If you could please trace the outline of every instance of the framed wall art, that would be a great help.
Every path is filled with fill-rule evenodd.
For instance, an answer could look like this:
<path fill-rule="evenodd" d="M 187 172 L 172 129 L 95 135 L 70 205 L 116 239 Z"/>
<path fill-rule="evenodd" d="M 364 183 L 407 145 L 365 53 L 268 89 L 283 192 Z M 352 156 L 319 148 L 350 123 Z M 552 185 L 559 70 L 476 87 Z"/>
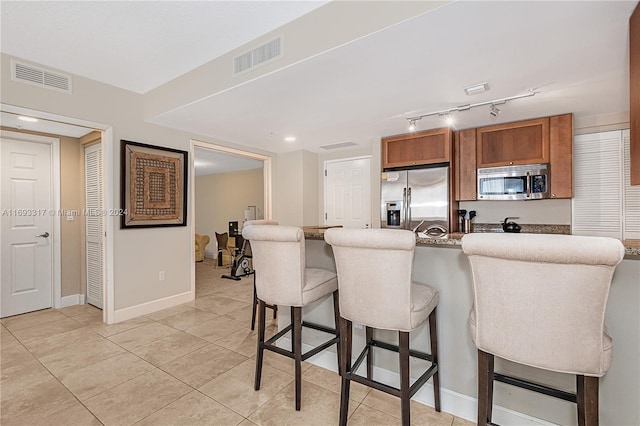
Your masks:
<path fill-rule="evenodd" d="M 121 219 L 121 228 L 173 226 L 186 226 L 187 200 L 187 176 L 188 152 L 124 140 L 121 140 L 121 205 L 123 212 Z"/>

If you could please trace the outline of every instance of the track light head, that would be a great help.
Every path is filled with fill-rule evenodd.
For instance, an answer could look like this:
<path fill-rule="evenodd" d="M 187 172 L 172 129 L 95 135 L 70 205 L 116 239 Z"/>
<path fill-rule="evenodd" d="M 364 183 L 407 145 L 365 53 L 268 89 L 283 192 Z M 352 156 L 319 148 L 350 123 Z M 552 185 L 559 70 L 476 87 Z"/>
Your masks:
<path fill-rule="evenodd" d="M 413 132 L 414 131 L 416 130 L 416 120 L 414 119 L 409 121 L 409 131 Z"/>
<path fill-rule="evenodd" d="M 501 112 L 502 111 L 493 104 L 491 104 L 490 109 L 490 115 L 493 117 L 497 117 Z"/>

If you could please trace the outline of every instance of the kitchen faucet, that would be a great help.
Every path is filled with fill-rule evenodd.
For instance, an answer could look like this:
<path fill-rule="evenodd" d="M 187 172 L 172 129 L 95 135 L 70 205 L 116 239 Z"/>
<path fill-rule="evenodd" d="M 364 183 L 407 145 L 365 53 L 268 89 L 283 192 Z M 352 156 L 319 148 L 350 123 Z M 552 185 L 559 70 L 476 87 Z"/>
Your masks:
<path fill-rule="evenodd" d="M 420 226 L 422 226 L 425 222 L 423 219 L 419 224 L 411 229 L 411 231 L 417 234 L 418 234 Z"/>

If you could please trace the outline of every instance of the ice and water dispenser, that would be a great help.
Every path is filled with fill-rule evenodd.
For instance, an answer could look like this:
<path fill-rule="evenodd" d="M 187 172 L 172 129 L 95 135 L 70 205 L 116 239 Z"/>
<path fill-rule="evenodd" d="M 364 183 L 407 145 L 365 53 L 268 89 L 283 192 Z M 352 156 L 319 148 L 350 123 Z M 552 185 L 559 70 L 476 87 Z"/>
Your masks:
<path fill-rule="evenodd" d="M 401 227 L 401 207 L 402 203 L 399 201 L 395 201 L 391 202 L 386 202 L 386 227 Z"/>

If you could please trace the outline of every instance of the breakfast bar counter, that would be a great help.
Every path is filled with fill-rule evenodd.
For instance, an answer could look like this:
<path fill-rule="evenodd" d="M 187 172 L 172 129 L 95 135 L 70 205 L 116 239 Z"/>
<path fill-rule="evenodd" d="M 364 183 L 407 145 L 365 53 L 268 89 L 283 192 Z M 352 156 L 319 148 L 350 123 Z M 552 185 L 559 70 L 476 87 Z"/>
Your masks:
<path fill-rule="evenodd" d="M 442 390 L 442 410 L 472 421 L 476 420 L 477 371 L 477 352 L 469 334 L 467 319 L 472 305 L 472 282 L 468 260 L 460 248 L 462 234 L 451 234 L 444 238 L 419 238 L 415 249 L 413 281 L 430 285 L 439 291 L 438 319 L 440 358 L 440 378 Z M 637 256 L 627 246 L 627 256 L 616 269 L 610 291 L 605 322 L 613 340 L 613 358 L 610 370 L 600 380 L 600 425 L 625 425 L 640 424 L 640 407 L 637 403 L 640 399 L 640 301 L 640 263 Z M 505 425 L 540 424 L 540 420 L 556 424 L 577 424 L 576 405 L 499 383 L 495 383 L 494 422 Z M 538 370 L 496 359 L 496 370 L 575 392 L 575 376 Z M 305 228 L 307 267 L 321 267 L 336 271 L 331 247 L 324 242 L 324 227 Z M 398 372 L 397 359 L 381 351 L 374 359 L 374 375 L 393 384 Z M 333 326 L 333 305 L 329 299 L 304 309 L 305 320 Z M 428 329 L 419 329 L 411 333 L 411 347 L 419 350 L 429 347 Z M 337 371 L 335 353 L 324 351 L 309 361 Z M 432 386 L 426 386 L 413 397 L 418 401 L 433 406 Z M 356 326 L 354 330 L 354 349 L 364 345 L 364 331 Z M 326 336 L 310 333 L 303 335 L 303 343 L 312 344 Z M 382 340 L 397 341 L 396 333 L 382 331 L 375 335 Z M 288 310 L 284 309 L 278 315 L 280 328 L 289 323 Z M 417 362 L 411 366 L 411 377 L 418 377 L 424 366 Z M 519 271 L 513 271 L 515 281 Z"/>
<path fill-rule="evenodd" d="M 432 237 L 419 233 L 416 240 L 417 246 L 446 246 L 461 247 L 461 240 L 465 233 L 452 233 L 439 237 Z M 528 233 L 569 234 L 570 229 L 569 225 L 523 225 L 523 229 L 522 233 Z M 640 260 L 640 240 L 626 240 L 622 242 L 625 247 L 625 258 L 635 259 Z M 324 232 L 331 227 L 323 226 L 304 226 L 305 239 L 310 240 L 324 240 Z M 476 228 L 477 232 L 504 232 L 498 229 L 499 225 L 493 224 L 479 224 Z"/>

